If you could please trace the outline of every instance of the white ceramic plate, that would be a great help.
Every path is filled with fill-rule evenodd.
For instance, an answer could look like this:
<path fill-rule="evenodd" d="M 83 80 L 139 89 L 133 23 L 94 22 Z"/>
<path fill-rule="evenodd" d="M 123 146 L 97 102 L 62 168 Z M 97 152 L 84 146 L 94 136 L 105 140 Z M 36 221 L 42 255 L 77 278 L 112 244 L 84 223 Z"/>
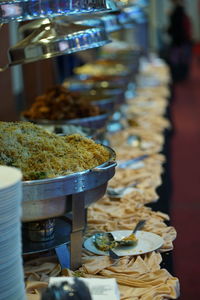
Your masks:
<path fill-rule="evenodd" d="M 3 189 L 8 189 L 10 187 L 12 190 L 13 186 L 13 185 L 17 184 L 22 178 L 22 174 L 20 170 L 12 167 L 4 166 L 0 166 L 0 188 L 1 192 L 9 192 L 9 190 L 7 191 L 3 191 Z"/>
<path fill-rule="evenodd" d="M 136 246 L 122 247 L 118 247 L 112 250 L 119 256 L 135 255 L 139 255 L 147 253 L 155 250 L 160 248 L 163 245 L 164 241 L 161 237 L 156 234 L 149 232 L 141 231 L 137 231 L 136 235 L 138 242 Z M 103 255 L 109 255 L 107 251 L 102 251 L 97 248 L 93 242 L 94 238 L 94 236 L 92 236 L 87 239 L 86 239 L 84 243 L 84 247 L 88 250 L 96 254 Z M 125 237 L 131 234 L 133 232 L 130 230 L 123 230 L 121 231 L 115 231 L 111 232 L 116 240 L 120 240 Z"/>

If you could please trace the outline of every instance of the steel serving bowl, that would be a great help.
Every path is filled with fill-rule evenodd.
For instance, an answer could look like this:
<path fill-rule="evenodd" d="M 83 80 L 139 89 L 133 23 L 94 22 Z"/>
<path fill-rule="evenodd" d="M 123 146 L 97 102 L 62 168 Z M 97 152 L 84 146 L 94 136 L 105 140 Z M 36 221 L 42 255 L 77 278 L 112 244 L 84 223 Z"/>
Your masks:
<path fill-rule="evenodd" d="M 75 119 L 69 120 L 68 123 L 70 124 L 74 124 L 78 125 L 96 129 L 103 129 L 105 128 L 108 121 L 111 116 L 111 113 L 109 112 L 105 113 L 103 113 L 99 115 L 90 117 Z"/>
<path fill-rule="evenodd" d="M 98 100 L 98 99 L 92 101 L 92 104 L 99 107 L 101 110 L 105 110 L 113 113 L 116 107 L 116 103 L 114 98 L 108 98 L 102 99 L 102 98 Z"/>
<path fill-rule="evenodd" d="M 98 134 L 98 130 L 97 130 L 90 128 L 74 125 L 67 124 L 61 125 L 63 124 L 46 124 L 44 125 L 40 124 L 41 127 L 51 133 L 55 133 L 61 135 L 69 135 L 77 133 L 89 138 L 94 139 L 95 139 Z M 21 119 L 24 120 L 23 116 Z"/>
<path fill-rule="evenodd" d="M 92 89 L 97 89 L 101 88 L 102 90 L 107 89 L 119 89 L 124 90 L 127 88 L 126 87 L 123 80 L 106 80 L 108 79 L 102 80 L 104 79 L 99 80 L 94 78 L 95 79 L 88 77 L 90 78 L 84 78 L 84 79 L 77 75 L 78 76 L 74 76 L 65 80 L 64 79 L 63 86 L 65 87 L 71 91 L 78 91 L 76 90 L 86 91 Z"/>
<path fill-rule="evenodd" d="M 114 112 L 119 106 L 125 102 L 125 96 L 123 90 L 117 89 L 93 89 L 88 92 L 83 92 L 82 95 L 88 100 L 92 102 L 92 104 L 98 106 L 102 111 L 105 110 L 114 113 Z"/>
<path fill-rule="evenodd" d="M 88 102 L 88 100 L 94 105 L 99 107 L 101 111 L 104 111 L 113 112 L 117 107 L 125 102 L 125 97 L 123 89 L 115 88 L 100 88 L 102 87 L 96 88 L 92 88 L 90 84 L 85 86 L 80 81 L 80 85 L 78 82 L 73 85 L 72 90 L 74 92 L 79 92 Z M 67 82 L 63 84 L 63 86 L 70 90 L 70 85 L 67 85 Z"/>
<path fill-rule="evenodd" d="M 22 209 L 23 207 L 22 221 L 27 222 L 56 217 L 63 215 L 67 212 L 71 211 L 72 201 L 72 195 L 81 193 L 85 200 L 85 207 L 88 207 L 91 203 L 96 201 L 102 197 L 106 190 L 108 180 L 109 180 L 114 176 L 116 163 L 115 160 L 115 152 L 109 147 L 102 145 L 104 147 L 109 151 L 110 157 L 108 161 L 92 169 L 86 170 L 68 175 L 47 179 L 27 181 L 23 181 L 23 196 Z"/>
<path fill-rule="evenodd" d="M 56 126 L 60 125 L 64 125 L 71 124 L 79 126 L 86 127 L 94 129 L 104 129 L 110 117 L 110 114 L 108 113 L 103 113 L 101 114 L 96 116 L 92 116 L 83 118 L 80 118 L 68 120 L 28 120 L 24 118 L 24 120 L 29 121 L 36 124 L 41 125 L 56 125 Z"/>
<path fill-rule="evenodd" d="M 130 79 L 128 75 L 127 74 L 113 75 L 106 75 L 108 74 L 100 75 L 81 74 L 79 76 L 78 73 L 75 77 L 87 82 L 92 82 L 94 86 L 96 85 L 98 86 L 102 84 L 102 82 L 106 82 L 106 86 L 108 82 L 110 86 L 111 85 L 119 85 L 117 86 L 124 89 L 125 91 Z"/>

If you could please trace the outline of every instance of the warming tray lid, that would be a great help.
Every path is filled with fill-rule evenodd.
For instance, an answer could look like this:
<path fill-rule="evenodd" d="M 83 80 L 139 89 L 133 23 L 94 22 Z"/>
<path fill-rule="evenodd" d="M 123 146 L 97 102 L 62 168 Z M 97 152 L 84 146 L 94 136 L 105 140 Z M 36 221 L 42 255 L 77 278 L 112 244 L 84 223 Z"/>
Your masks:
<path fill-rule="evenodd" d="M 91 13 L 102 12 L 106 12 L 110 10 L 116 10 L 117 6 L 113 0 L 52 0 L 0 0 L 0 23 L 6 23 L 12 21 L 20 21 L 29 20 L 48 17 L 51 18 L 62 15 L 71 15 Z"/>
<path fill-rule="evenodd" d="M 43 24 L 29 35 L 14 46 L 9 49 L 9 66 L 28 63 L 61 55 L 68 54 L 88 49 L 102 46 L 110 42 L 108 39 L 105 29 L 102 27 L 98 28 L 94 28 L 77 24 L 67 24 L 63 22 L 55 21 L 50 21 L 45 24 Z"/>

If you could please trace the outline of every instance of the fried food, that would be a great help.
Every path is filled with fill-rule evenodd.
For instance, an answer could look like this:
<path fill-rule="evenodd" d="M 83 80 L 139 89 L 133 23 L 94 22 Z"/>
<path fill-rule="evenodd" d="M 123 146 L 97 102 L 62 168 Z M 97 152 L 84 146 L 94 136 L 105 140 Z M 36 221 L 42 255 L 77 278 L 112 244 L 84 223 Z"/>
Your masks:
<path fill-rule="evenodd" d="M 29 180 L 49 178 L 81 171 L 93 168 L 109 160 L 110 154 L 106 148 L 96 143 L 92 140 L 77 134 L 66 136 L 56 136 L 58 135 L 46 131 L 38 126 L 28 122 L 0 122 L 0 164 L 3 165 L 13 166 L 21 169 L 22 171 L 24 180 Z"/>
<path fill-rule="evenodd" d="M 79 93 L 67 91 L 65 87 L 57 85 L 57 86 L 51 88 L 43 95 L 36 97 L 35 101 L 30 108 L 22 113 L 24 117 L 30 120 L 67 120 L 86 117 L 99 115 L 101 113 L 99 107 L 93 105 L 79 94 Z"/>

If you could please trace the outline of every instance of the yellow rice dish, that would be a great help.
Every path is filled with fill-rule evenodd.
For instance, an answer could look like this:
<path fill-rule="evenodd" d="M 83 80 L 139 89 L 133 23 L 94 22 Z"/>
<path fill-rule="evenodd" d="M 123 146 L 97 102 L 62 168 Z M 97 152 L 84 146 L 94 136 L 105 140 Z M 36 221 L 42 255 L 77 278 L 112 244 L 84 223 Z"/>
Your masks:
<path fill-rule="evenodd" d="M 96 143 L 92 140 L 84 137 L 78 134 L 75 134 L 63 137 L 46 131 L 38 126 L 28 122 L 0 122 L 0 165 L 4 165 L 13 166 L 21 169 L 23 173 L 23 180 L 30 180 L 50 178 L 77 172 L 93 168 L 109 160 L 110 154 L 108 150 L 102 146 Z"/>

